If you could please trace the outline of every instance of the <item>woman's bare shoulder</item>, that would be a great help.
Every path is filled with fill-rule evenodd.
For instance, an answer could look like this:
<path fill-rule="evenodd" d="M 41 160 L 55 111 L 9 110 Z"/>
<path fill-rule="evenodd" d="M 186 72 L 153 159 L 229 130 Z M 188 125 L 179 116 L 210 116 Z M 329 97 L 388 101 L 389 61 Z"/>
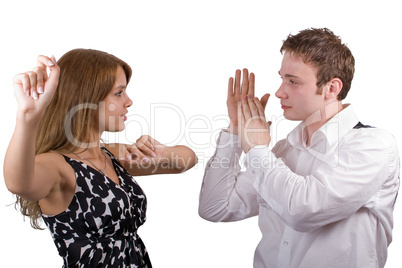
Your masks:
<path fill-rule="evenodd" d="M 59 173 L 60 175 L 64 175 L 67 173 L 65 172 L 70 173 L 71 168 L 66 161 L 62 153 L 54 151 L 48 151 L 50 152 L 43 153 L 36 155 L 35 159 L 36 163 L 46 167 L 56 169 Z"/>

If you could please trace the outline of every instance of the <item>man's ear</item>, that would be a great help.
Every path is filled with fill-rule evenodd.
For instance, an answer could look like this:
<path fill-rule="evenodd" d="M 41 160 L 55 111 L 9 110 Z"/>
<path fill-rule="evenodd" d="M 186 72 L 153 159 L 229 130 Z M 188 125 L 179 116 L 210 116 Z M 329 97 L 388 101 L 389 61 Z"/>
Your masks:
<path fill-rule="evenodd" d="M 337 99 L 337 95 L 338 96 L 342 89 L 343 85 L 342 81 L 338 78 L 334 78 L 327 82 L 323 90 L 326 98 L 329 99 Z"/>

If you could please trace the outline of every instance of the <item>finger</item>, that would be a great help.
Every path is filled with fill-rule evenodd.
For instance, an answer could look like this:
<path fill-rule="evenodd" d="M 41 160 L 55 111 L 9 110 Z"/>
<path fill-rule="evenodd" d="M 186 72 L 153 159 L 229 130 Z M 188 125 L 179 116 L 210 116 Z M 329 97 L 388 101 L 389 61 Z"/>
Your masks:
<path fill-rule="evenodd" d="M 26 73 L 22 73 L 17 75 L 14 77 L 14 86 L 16 90 L 19 93 L 22 89 L 23 94 L 27 96 L 30 96 L 30 89 L 31 85 L 30 84 L 30 80 L 27 74 Z"/>
<path fill-rule="evenodd" d="M 131 147 L 128 150 L 130 154 L 130 158 L 134 160 L 137 160 L 146 158 L 146 157 L 135 145 Z"/>
<path fill-rule="evenodd" d="M 54 56 L 50 57 L 49 57 L 41 55 L 37 57 L 37 66 L 40 67 L 44 70 L 46 70 L 46 68 L 49 68 L 50 72 L 49 76 L 47 78 L 47 73 L 45 77 L 44 76 L 46 82 L 44 87 L 44 91 L 54 91 L 57 87 L 59 79 L 60 71 L 60 69 Z"/>
<path fill-rule="evenodd" d="M 45 69 L 48 67 L 50 68 L 51 67 L 56 65 L 56 62 L 54 58 L 55 57 L 51 58 L 46 56 L 40 55 L 37 58 L 37 66 L 42 68 Z"/>
<path fill-rule="evenodd" d="M 248 93 L 248 71 L 245 67 L 243 70 L 243 74 L 241 90 L 241 94 L 242 96 L 246 96 Z"/>
<path fill-rule="evenodd" d="M 119 149 L 119 155 L 118 153 L 119 160 L 131 160 L 132 158 L 130 151 L 133 145 L 125 144 L 117 144 L 117 145 Z M 109 146 L 114 145 L 116 144 L 109 144 Z"/>
<path fill-rule="evenodd" d="M 265 110 L 267 103 L 270 97 L 270 94 L 266 94 L 261 98 L 261 102 L 262 106 L 264 109 Z"/>
<path fill-rule="evenodd" d="M 250 111 L 252 117 L 255 118 L 253 117 L 258 117 L 260 116 L 259 113 L 258 109 L 256 105 L 255 100 L 256 99 L 258 100 L 258 98 L 252 98 L 248 98 L 248 104 Z"/>
<path fill-rule="evenodd" d="M 240 96 L 241 92 L 240 85 L 240 80 L 241 72 L 240 70 L 236 70 L 235 77 L 234 91 L 234 95 L 236 95 Z"/>
<path fill-rule="evenodd" d="M 238 118 L 239 125 L 240 129 L 244 126 L 245 118 L 244 119 L 244 114 L 242 106 L 242 102 L 238 102 L 237 110 Z"/>
<path fill-rule="evenodd" d="M 30 94 L 34 99 L 38 99 L 37 86 L 37 73 L 32 71 L 31 72 L 27 72 L 28 77 L 29 75 L 30 85 Z"/>
<path fill-rule="evenodd" d="M 242 111 L 245 121 L 249 120 L 248 119 L 252 117 L 248 101 L 246 97 L 243 97 L 241 103 Z"/>
<path fill-rule="evenodd" d="M 143 153 L 149 156 L 155 157 L 156 156 L 154 152 L 153 153 L 154 148 L 152 144 L 151 143 L 150 137 L 146 135 L 142 136 L 138 139 L 136 144 L 138 149 Z"/>
<path fill-rule="evenodd" d="M 148 147 L 153 151 L 155 151 L 155 146 L 159 145 L 158 144 L 158 142 L 150 136 L 146 136 L 148 137 L 149 146 Z"/>
<path fill-rule="evenodd" d="M 249 83 L 248 88 L 249 86 L 248 90 L 248 94 L 246 94 L 252 98 L 254 98 L 255 86 L 255 77 L 254 73 L 250 73 Z"/>
<path fill-rule="evenodd" d="M 258 98 L 254 98 L 254 103 L 257 109 L 259 118 L 263 119 L 265 122 L 265 116 L 264 107 L 262 105 L 261 101 L 258 100 Z"/>
<path fill-rule="evenodd" d="M 228 87 L 228 97 L 230 97 L 234 95 L 233 83 L 234 81 L 232 77 L 229 78 Z"/>
<path fill-rule="evenodd" d="M 51 58 L 54 65 L 49 66 L 50 72 L 48 79 L 46 82 L 45 90 L 47 88 L 53 91 L 57 88 L 59 80 L 60 72 L 60 68 L 57 64 L 57 62 L 54 56 L 51 57 Z"/>
<path fill-rule="evenodd" d="M 154 157 L 156 156 L 152 149 L 150 148 L 152 148 L 150 143 L 148 141 L 147 143 L 140 147 L 137 148 L 143 153 L 148 156 Z"/>
<path fill-rule="evenodd" d="M 37 91 L 39 94 L 43 93 L 44 89 L 44 76 L 45 70 L 39 67 L 37 67 L 33 69 L 34 73 L 35 71 L 37 75 L 36 81 L 37 79 Z"/>

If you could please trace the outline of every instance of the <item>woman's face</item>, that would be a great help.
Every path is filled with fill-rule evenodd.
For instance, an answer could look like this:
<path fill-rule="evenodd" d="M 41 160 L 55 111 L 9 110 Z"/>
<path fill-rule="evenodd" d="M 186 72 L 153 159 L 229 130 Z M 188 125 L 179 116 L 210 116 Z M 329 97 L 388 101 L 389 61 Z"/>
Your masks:
<path fill-rule="evenodd" d="M 100 111 L 99 120 L 99 127 L 100 132 L 104 131 L 115 132 L 122 131 L 126 127 L 124 122 L 128 119 L 126 115 L 128 111 L 127 109 L 132 105 L 132 100 L 128 96 L 126 92 L 127 82 L 126 76 L 124 71 L 122 67 L 118 66 L 116 73 L 116 80 L 111 91 L 108 95 L 100 104 L 99 111 Z"/>

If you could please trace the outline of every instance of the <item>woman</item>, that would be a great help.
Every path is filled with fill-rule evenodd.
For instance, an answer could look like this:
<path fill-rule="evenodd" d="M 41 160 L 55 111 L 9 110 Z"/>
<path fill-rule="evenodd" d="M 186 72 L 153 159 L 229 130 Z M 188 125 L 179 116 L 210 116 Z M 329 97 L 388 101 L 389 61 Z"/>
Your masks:
<path fill-rule="evenodd" d="M 37 66 L 33 71 L 17 75 L 14 79 L 15 96 L 18 102 L 17 120 L 15 130 L 7 151 L 4 164 L 4 177 L 8 189 L 17 196 L 17 201 L 23 214 L 29 216 L 33 227 L 40 228 L 38 220 L 42 217 L 50 231 L 58 250 L 64 261 L 64 267 L 152 267 L 146 248 L 137 234 L 137 228 L 145 222 L 146 202 L 145 194 L 131 176 L 181 172 L 194 166 L 197 160 L 193 151 L 185 146 L 168 147 L 147 136 L 142 136 L 135 145 L 129 146 L 118 144 L 108 145 L 109 150 L 100 144 L 103 131 L 115 132 L 124 130 L 127 110 L 133 104 L 125 91 L 131 76 L 131 69 L 128 64 L 112 55 L 97 50 L 77 49 L 67 52 L 57 63 L 54 57 L 39 56 Z M 118 161 L 111 151 L 117 154 L 125 154 L 125 160 Z"/>

